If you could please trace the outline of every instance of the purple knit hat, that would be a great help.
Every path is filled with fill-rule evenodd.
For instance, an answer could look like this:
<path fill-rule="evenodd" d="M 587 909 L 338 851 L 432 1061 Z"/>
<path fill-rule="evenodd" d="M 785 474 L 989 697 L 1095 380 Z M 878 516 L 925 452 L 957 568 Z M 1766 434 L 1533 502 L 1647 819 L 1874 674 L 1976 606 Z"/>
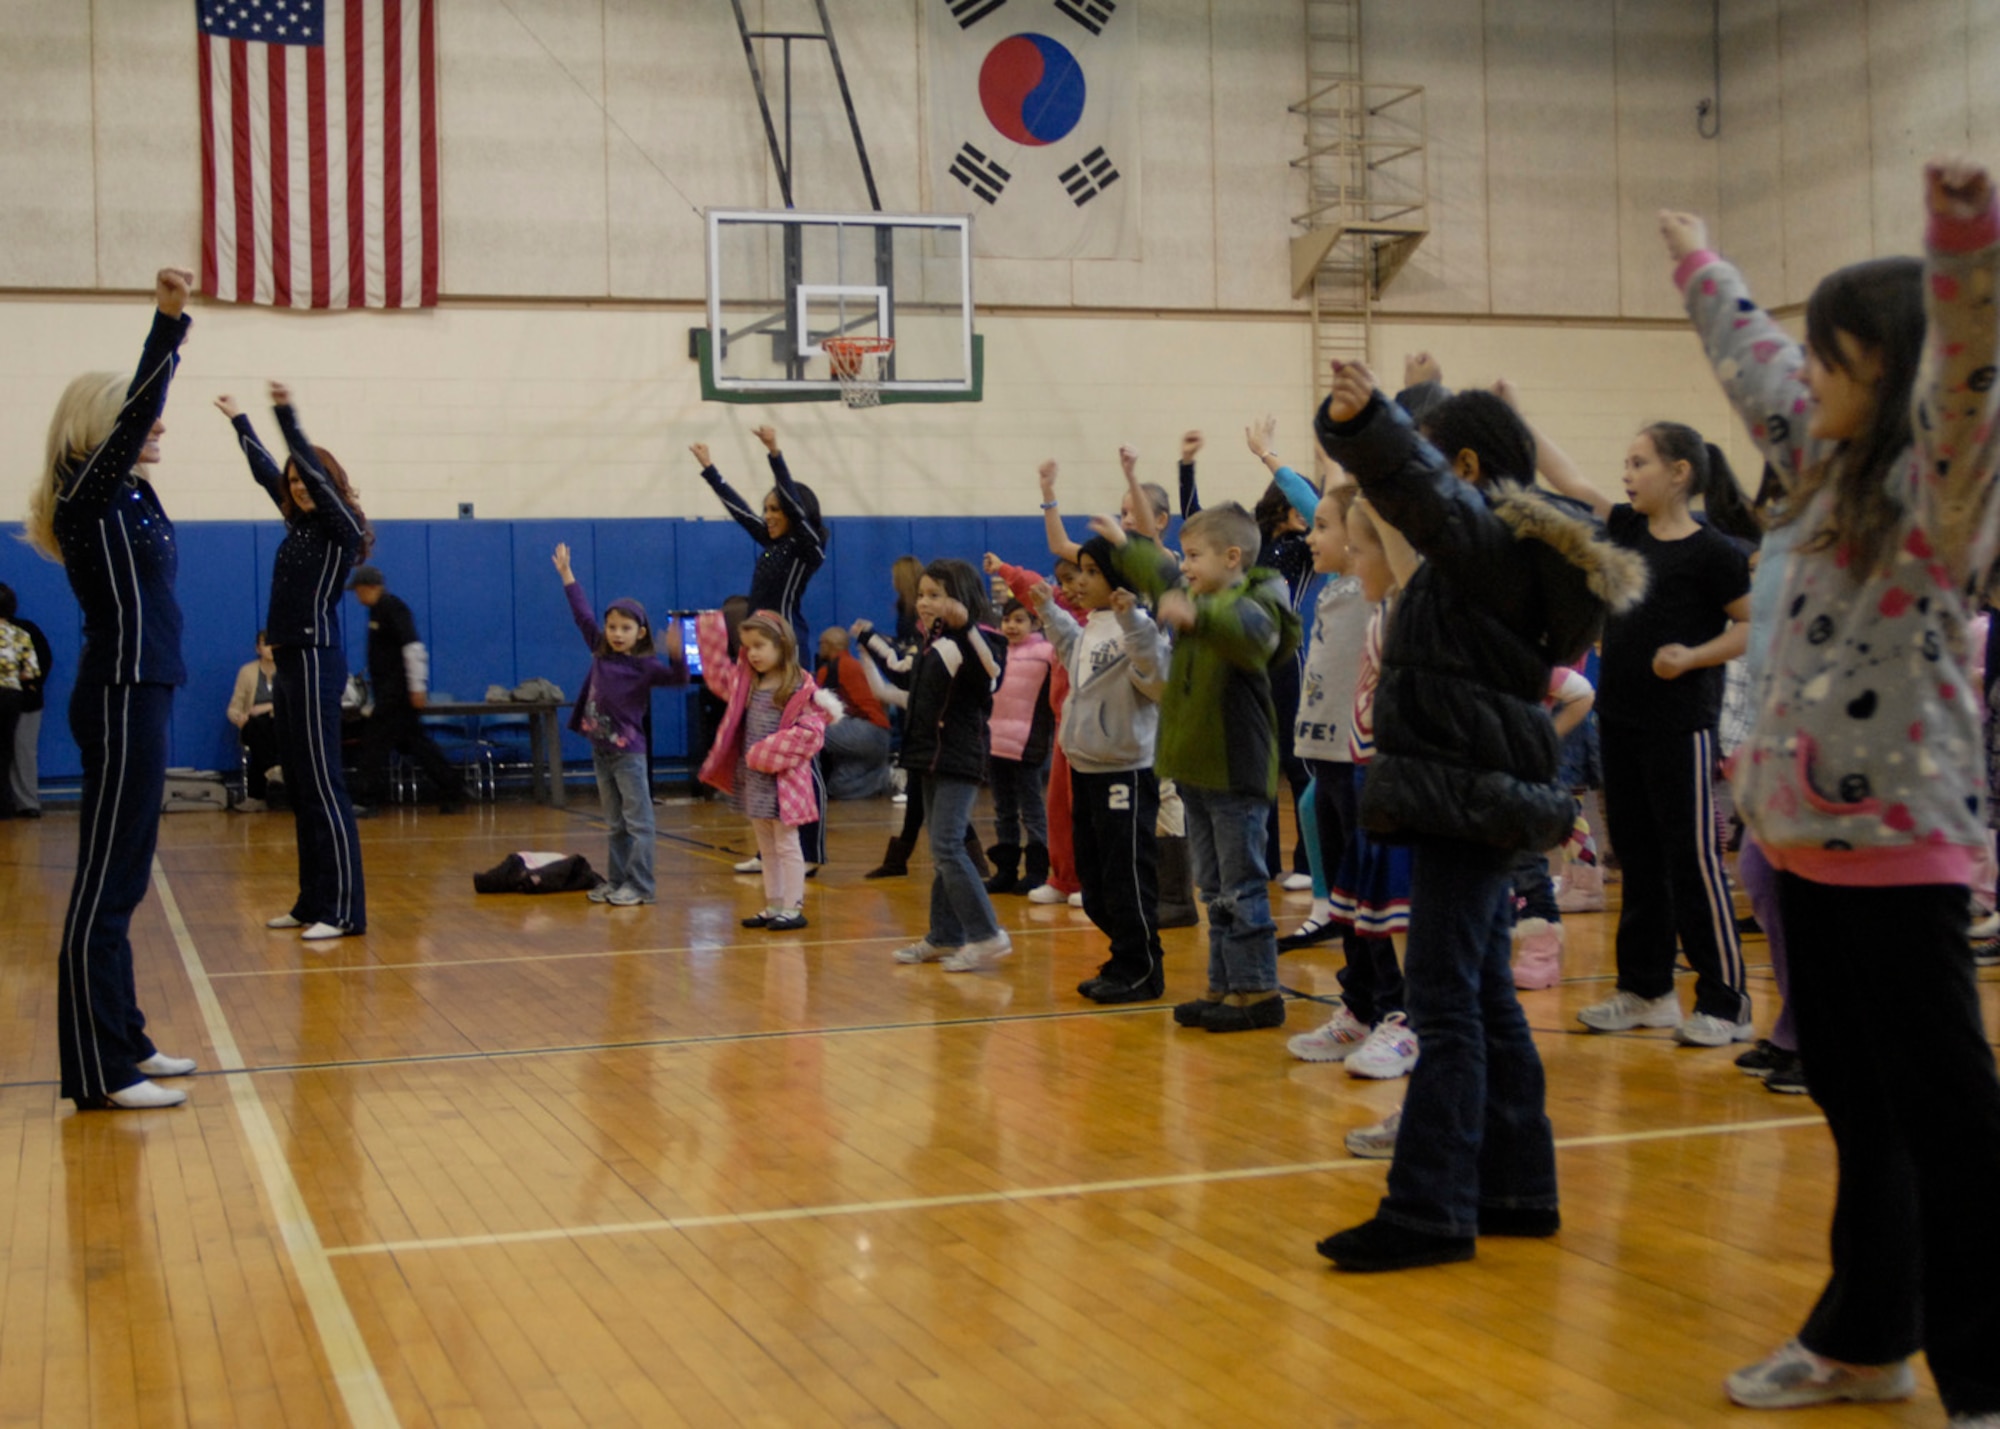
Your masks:
<path fill-rule="evenodd" d="M 642 603 L 632 597 L 618 597 L 609 602 L 605 613 L 616 611 L 625 614 L 650 632 L 650 620 Z"/>

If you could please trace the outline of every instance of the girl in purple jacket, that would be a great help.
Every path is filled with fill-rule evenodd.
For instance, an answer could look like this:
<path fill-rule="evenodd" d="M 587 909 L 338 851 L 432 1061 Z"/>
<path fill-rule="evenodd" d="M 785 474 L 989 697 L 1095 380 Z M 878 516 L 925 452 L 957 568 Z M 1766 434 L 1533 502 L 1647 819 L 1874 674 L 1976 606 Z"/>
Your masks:
<path fill-rule="evenodd" d="M 609 602 L 601 627 L 572 571 L 569 547 L 559 543 L 553 557 L 578 628 L 594 659 L 576 700 L 569 727 L 591 740 L 595 775 L 609 835 L 608 882 L 589 892 L 590 900 L 623 907 L 655 902 L 654 854 L 655 830 L 645 721 L 652 688 L 686 682 L 687 672 L 680 639 L 672 640 L 668 662 L 656 657 L 646 610 L 638 601 L 624 596 Z"/>

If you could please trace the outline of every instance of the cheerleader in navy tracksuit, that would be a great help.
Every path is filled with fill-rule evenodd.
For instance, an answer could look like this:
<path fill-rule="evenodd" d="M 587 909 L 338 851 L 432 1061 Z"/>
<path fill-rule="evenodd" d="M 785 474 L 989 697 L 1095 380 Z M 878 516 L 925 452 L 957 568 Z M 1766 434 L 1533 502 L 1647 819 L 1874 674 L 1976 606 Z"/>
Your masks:
<path fill-rule="evenodd" d="M 775 484 L 756 512 L 713 466 L 707 444 L 695 443 L 689 449 L 701 466 L 701 474 L 731 516 L 761 547 L 748 590 L 748 609 L 778 611 L 791 622 L 800 650 L 816 648 L 801 611 L 806 586 L 826 559 L 827 532 L 816 495 L 810 487 L 795 481 L 781 452 L 775 427 L 764 425 L 753 430 L 766 449 Z M 823 818 L 798 829 L 806 864 L 816 866 L 826 862 Z M 817 758 L 812 773 L 817 807 L 823 817 L 827 794 Z M 740 872 L 755 871 L 755 863 L 738 867 Z"/>
<path fill-rule="evenodd" d="M 275 559 L 267 631 L 277 662 L 273 701 L 285 783 L 295 811 L 300 891 L 291 910 L 266 921 L 274 929 L 303 928 L 302 939 L 316 941 L 361 933 L 366 927 L 365 892 L 358 831 L 341 761 L 341 700 L 349 677 L 338 610 L 349 571 L 367 555 L 374 535 L 341 466 L 330 453 L 306 440 L 286 387 L 273 381 L 269 394 L 290 455 L 282 471 L 230 396 L 219 397 L 215 403 L 231 421 L 254 478 L 283 512 L 288 530 Z"/>
<path fill-rule="evenodd" d="M 184 1102 L 185 1093 L 156 1084 L 151 1077 L 188 1075 L 197 1064 L 156 1051 L 137 1002 L 128 927 L 151 877 L 168 751 L 168 728 L 175 687 L 186 682 L 180 647 L 181 617 L 173 588 L 178 564 L 174 528 L 141 468 L 159 461 L 160 417 L 189 320 L 183 313 L 194 274 L 163 268 L 156 279 L 157 310 L 135 377 L 93 372 L 70 382 L 52 418 L 44 477 L 30 500 L 25 534 L 41 553 L 62 563 L 81 608 L 84 642 L 70 706 L 70 725 L 82 758 L 81 824 L 76 868 L 59 954 L 57 1015 L 62 1094 L 82 1109 L 163 1107 Z"/>

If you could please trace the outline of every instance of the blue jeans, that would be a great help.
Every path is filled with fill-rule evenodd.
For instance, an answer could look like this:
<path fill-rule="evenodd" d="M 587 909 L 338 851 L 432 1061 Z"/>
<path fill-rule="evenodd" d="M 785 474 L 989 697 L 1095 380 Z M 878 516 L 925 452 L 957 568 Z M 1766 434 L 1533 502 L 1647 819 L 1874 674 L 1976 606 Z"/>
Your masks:
<path fill-rule="evenodd" d="M 921 791 L 935 872 L 931 892 L 928 940 L 935 948 L 950 949 L 995 938 L 999 932 L 993 908 L 964 842 L 980 786 L 967 780 L 926 776 Z"/>
<path fill-rule="evenodd" d="M 593 763 L 609 838 L 609 867 L 606 873 L 612 889 L 626 888 L 648 900 L 656 896 L 654 867 L 655 821 L 645 751 L 616 751 L 593 746 Z"/>
<path fill-rule="evenodd" d="M 887 793 L 890 787 L 891 739 L 889 730 L 858 716 L 851 715 L 829 726 L 821 758 L 829 801 L 874 798 Z"/>
<path fill-rule="evenodd" d="M 1460 1237 L 1476 1235 L 1479 1206 L 1553 1210 L 1558 1200 L 1552 1129 L 1546 1115 L 1544 1072 L 1514 988 L 1510 967 L 1513 853 L 1457 841 L 1427 839 L 1413 847 L 1411 910 L 1404 969 L 1408 1020 L 1421 1039 L 1421 1054 L 1408 1088 L 1381 1218 L 1409 1229 Z"/>
<path fill-rule="evenodd" d="M 1276 931 L 1269 905 L 1265 832 L 1270 800 L 1226 791 L 1196 789 L 1184 784 L 1178 788 L 1187 810 L 1187 831 L 1197 887 L 1208 910 L 1209 947 L 1208 980 L 1210 990 L 1232 993 L 1266 993 L 1277 989 Z"/>

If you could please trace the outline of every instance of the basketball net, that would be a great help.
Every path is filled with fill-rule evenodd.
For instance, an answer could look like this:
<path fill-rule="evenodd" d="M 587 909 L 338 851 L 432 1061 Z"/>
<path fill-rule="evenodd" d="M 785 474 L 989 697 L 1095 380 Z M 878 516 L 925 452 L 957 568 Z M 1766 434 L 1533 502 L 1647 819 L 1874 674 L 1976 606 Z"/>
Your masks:
<path fill-rule="evenodd" d="M 821 345 L 828 356 L 833 374 L 840 385 L 842 402 L 849 408 L 855 409 L 879 406 L 881 397 L 883 364 L 894 347 L 894 340 L 886 338 L 829 338 Z"/>

